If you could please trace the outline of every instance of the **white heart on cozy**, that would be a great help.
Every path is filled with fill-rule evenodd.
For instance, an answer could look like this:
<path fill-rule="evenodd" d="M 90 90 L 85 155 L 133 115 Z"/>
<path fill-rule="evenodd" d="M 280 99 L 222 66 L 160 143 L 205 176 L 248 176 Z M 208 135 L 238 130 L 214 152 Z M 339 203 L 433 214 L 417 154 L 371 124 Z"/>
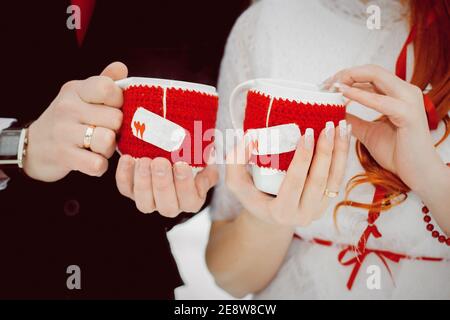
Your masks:
<path fill-rule="evenodd" d="M 184 128 L 177 124 L 161 116 L 149 111 L 142 107 L 139 107 L 134 114 L 131 124 L 132 134 L 139 139 L 156 146 L 166 151 L 171 152 L 179 149 L 181 146 L 186 136 L 186 132 Z"/>
<path fill-rule="evenodd" d="M 299 127 L 293 123 L 282 125 L 248 130 L 245 137 L 256 142 L 256 148 L 251 152 L 255 155 L 272 155 L 279 154 L 295 150 L 300 139 L 301 135 Z"/>

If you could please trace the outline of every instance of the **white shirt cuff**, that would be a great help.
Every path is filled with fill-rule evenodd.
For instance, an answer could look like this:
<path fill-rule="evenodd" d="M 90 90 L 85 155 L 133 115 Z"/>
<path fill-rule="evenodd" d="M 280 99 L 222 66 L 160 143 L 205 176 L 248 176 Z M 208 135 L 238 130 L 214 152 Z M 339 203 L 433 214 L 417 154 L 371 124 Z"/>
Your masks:
<path fill-rule="evenodd" d="M 5 129 L 11 126 L 16 120 L 17 119 L 9 118 L 0 118 L 0 133 Z M 0 171 L 0 191 L 6 189 L 8 181 L 10 180 L 8 176 L 1 170 Z"/>
<path fill-rule="evenodd" d="M 16 120 L 17 119 L 9 118 L 0 118 L 0 133 L 5 129 L 11 126 Z"/>

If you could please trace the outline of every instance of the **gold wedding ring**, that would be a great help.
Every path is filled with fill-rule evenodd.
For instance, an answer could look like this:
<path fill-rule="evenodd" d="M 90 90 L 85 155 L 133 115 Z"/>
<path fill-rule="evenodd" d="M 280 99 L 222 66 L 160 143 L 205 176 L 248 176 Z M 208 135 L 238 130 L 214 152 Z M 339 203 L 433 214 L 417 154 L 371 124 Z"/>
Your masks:
<path fill-rule="evenodd" d="M 326 189 L 324 193 L 325 195 L 326 196 L 330 198 L 336 198 L 339 194 L 339 192 L 331 191 L 327 189 Z"/>
<path fill-rule="evenodd" d="M 83 146 L 86 149 L 90 149 L 91 145 L 91 141 L 94 133 L 95 127 L 96 126 L 90 125 L 86 129 L 84 137 Z"/>

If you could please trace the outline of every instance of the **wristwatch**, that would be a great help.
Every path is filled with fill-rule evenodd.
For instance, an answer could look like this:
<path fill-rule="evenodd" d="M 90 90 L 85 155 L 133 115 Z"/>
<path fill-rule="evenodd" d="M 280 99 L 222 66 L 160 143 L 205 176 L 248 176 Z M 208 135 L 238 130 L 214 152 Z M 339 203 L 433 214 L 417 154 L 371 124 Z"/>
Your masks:
<path fill-rule="evenodd" d="M 5 129 L 0 132 L 0 169 L 3 167 L 10 167 L 10 166 L 22 168 L 23 166 L 23 161 L 26 154 L 26 149 L 28 141 L 27 135 L 28 131 L 28 128 L 11 128 Z"/>

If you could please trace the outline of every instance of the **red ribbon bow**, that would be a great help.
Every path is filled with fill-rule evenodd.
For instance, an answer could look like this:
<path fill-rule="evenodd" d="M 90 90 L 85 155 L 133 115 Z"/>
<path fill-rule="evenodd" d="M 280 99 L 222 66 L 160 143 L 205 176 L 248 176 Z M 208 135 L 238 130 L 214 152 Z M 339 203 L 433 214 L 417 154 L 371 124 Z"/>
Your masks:
<path fill-rule="evenodd" d="M 368 238 L 372 235 L 376 238 L 380 238 L 382 236 L 375 224 L 369 224 L 362 235 L 358 243 L 358 246 L 349 245 L 340 252 L 338 256 L 338 261 L 344 266 L 354 265 L 352 272 L 347 283 L 347 287 L 350 291 L 358 273 L 365 259 L 369 254 L 373 253 L 377 255 L 381 260 L 390 274 L 391 278 L 395 285 L 394 279 L 392 273 L 386 260 L 388 259 L 394 262 L 398 263 L 401 259 L 407 257 L 404 255 L 395 253 L 388 251 L 383 250 L 371 249 L 366 248 Z M 347 260 L 343 260 L 349 251 L 356 253 L 354 257 Z M 376 196 L 380 196 L 381 195 L 381 191 L 377 188 Z"/>
<path fill-rule="evenodd" d="M 368 225 L 360 238 L 357 246 L 351 245 L 348 246 L 341 251 L 338 256 L 338 261 L 345 266 L 354 265 L 352 272 L 347 283 L 347 287 L 350 291 L 358 273 L 367 255 L 374 253 L 379 257 L 387 269 L 393 281 L 394 280 L 390 269 L 387 263 L 386 258 L 395 262 L 398 262 L 405 256 L 387 251 L 372 249 L 368 249 L 366 246 L 367 242 L 372 234 L 375 238 L 380 238 L 382 235 L 375 224 L 375 222 L 378 218 L 380 216 L 381 206 L 375 206 L 368 212 Z M 384 188 L 377 186 L 374 194 L 372 203 L 381 203 L 384 198 L 386 193 Z M 355 256 L 348 260 L 344 261 L 345 256 L 349 251 L 354 252 Z"/>
<path fill-rule="evenodd" d="M 354 266 L 347 283 L 347 289 L 351 290 L 357 275 L 365 259 L 369 254 L 373 253 L 378 256 L 385 266 L 395 286 L 395 282 L 392 273 L 386 260 L 387 259 L 397 263 L 402 259 L 407 257 L 404 255 L 395 253 L 388 251 L 372 249 L 364 249 L 364 251 L 356 255 L 356 256 L 345 261 L 344 259 L 347 253 L 351 250 L 354 252 L 358 249 L 353 246 L 349 246 L 343 250 L 339 253 L 338 258 L 339 262 L 344 266 L 354 265 Z"/>

